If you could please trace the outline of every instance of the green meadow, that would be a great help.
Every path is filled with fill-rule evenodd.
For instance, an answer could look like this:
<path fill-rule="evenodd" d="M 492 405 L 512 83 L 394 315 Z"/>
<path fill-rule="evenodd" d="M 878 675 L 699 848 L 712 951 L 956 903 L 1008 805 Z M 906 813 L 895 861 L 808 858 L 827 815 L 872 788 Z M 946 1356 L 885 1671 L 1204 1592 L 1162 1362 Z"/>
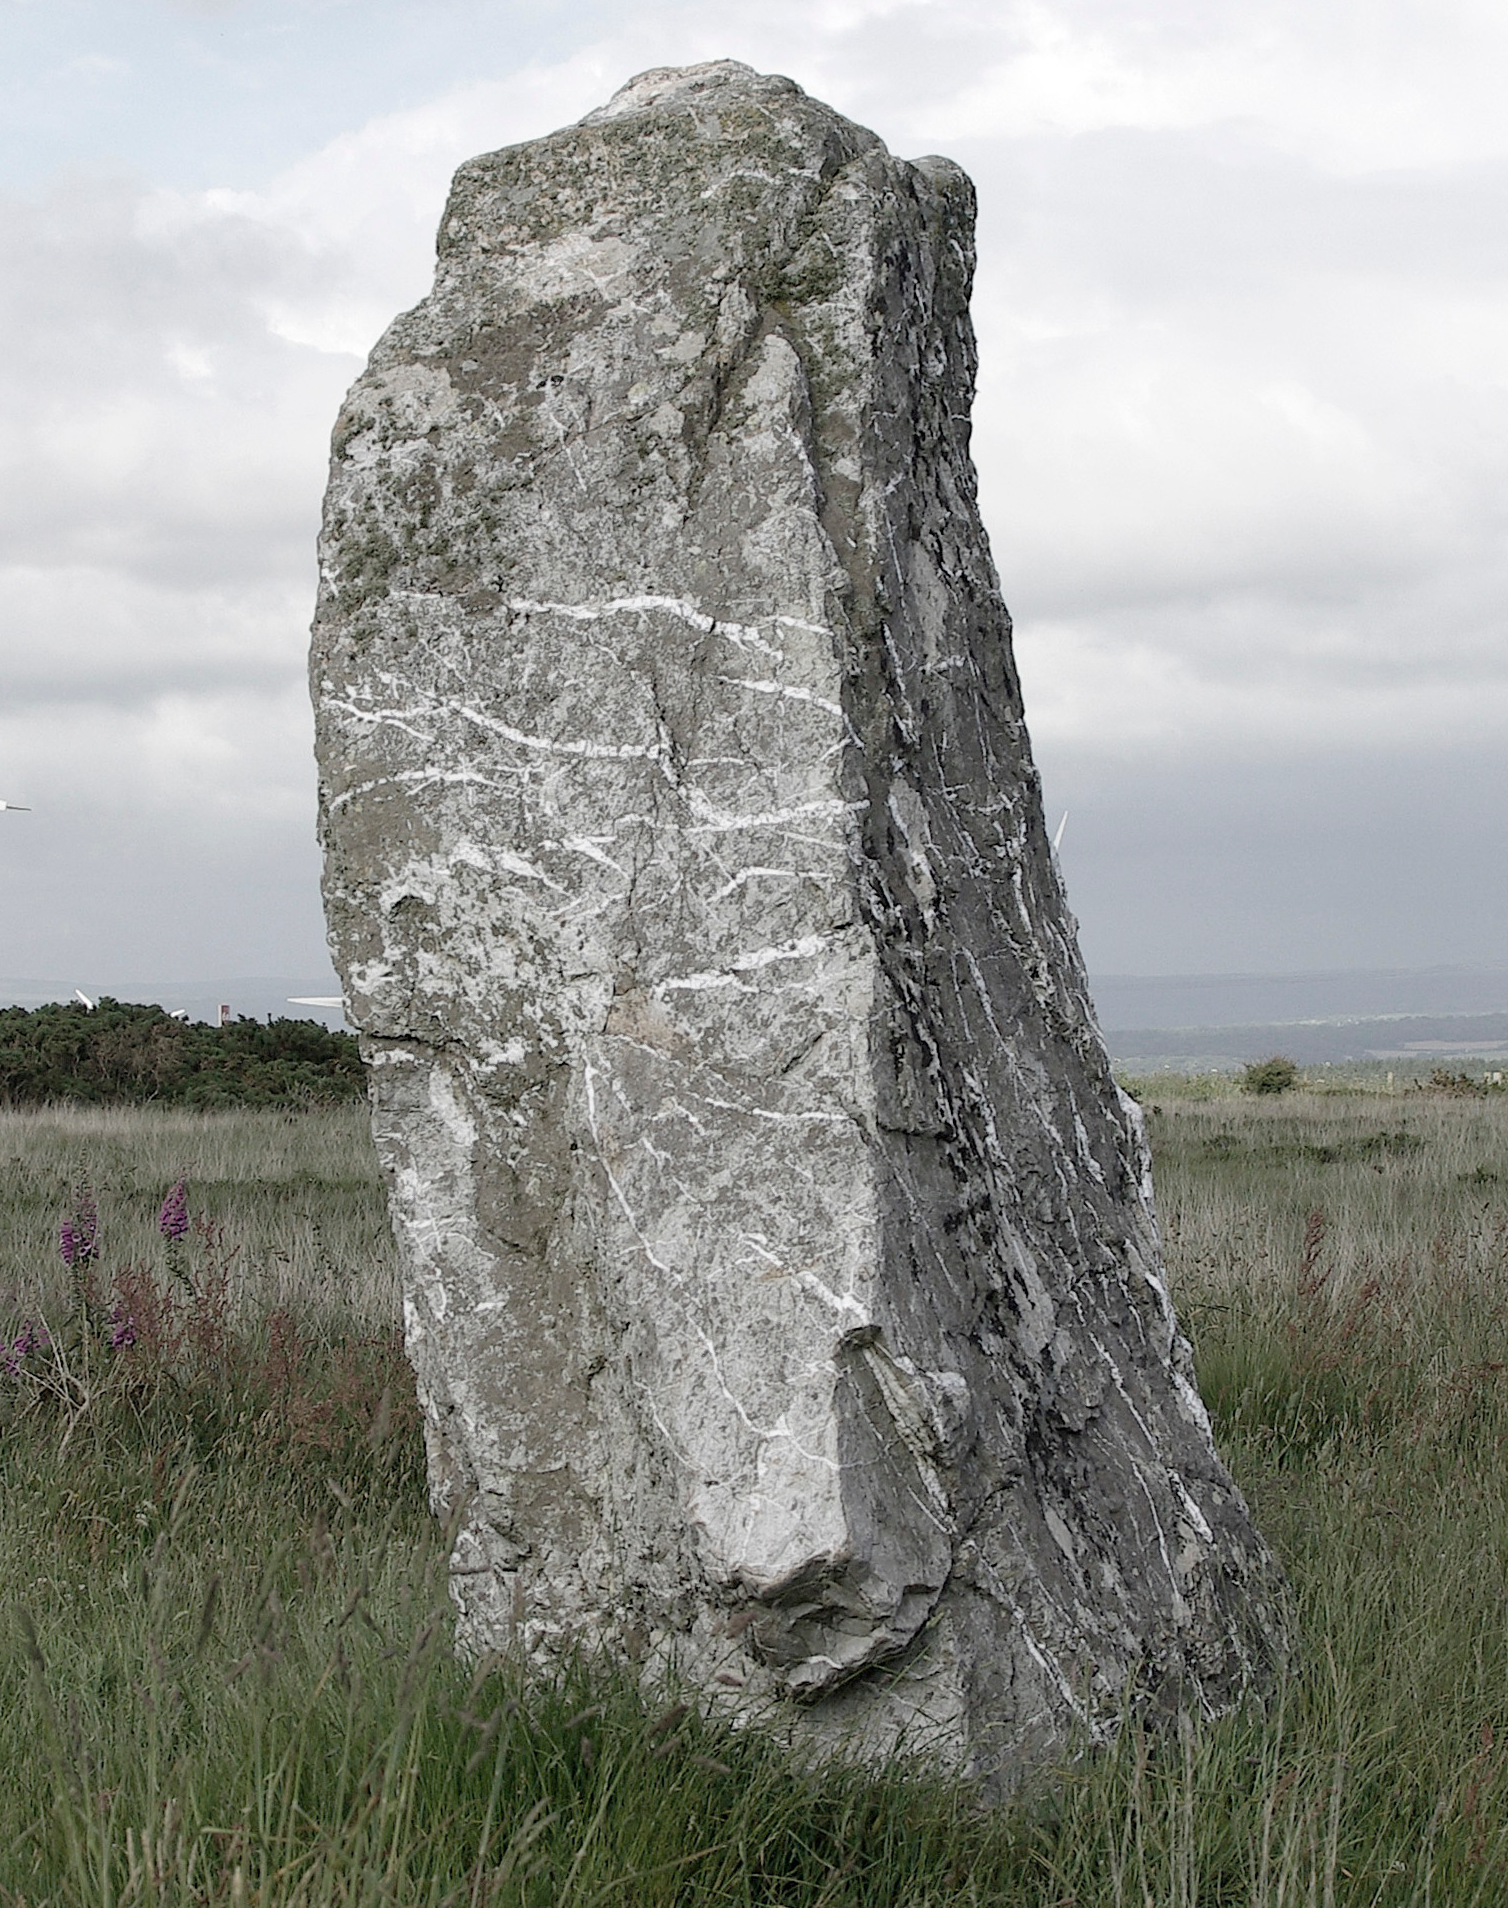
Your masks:
<path fill-rule="evenodd" d="M 1503 1903 L 1508 1886 L 1508 1093 L 1441 1089 L 1238 1092 L 1143 1082 L 1170 1271 L 1223 1452 L 1290 1575 L 1298 1649 L 1265 1708 L 1146 1732 L 1130 1721 L 1112 1750 L 1069 1754 L 1002 1808 L 914 1767 L 805 1769 L 758 1729 L 733 1733 L 585 1661 L 547 1685 L 451 1656 L 443 1539 L 426 1510 L 419 1422 L 397 1338 L 398 1284 L 362 1108 L 226 1112 L 106 1107 L 0 1113 L 0 1904 L 437 1904 L 585 1908 L 590 1904 L 901 1908 L 986 1904 L 1170 1908 Z M 187 1230 L 163 1235 L 163 1198 L 185 1179 Z M 63 1221 L 75 1228 L 72 1266 L 58 1251 Z"/>

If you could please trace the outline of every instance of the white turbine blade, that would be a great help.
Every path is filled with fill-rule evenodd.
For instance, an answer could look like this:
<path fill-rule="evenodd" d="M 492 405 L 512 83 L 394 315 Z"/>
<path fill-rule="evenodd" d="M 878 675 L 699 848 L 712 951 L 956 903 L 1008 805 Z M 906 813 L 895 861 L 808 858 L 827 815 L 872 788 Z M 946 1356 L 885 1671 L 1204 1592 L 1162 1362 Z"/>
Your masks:
<path fill-rule="evenodd" d="M 96 1002 L 85 994 L 82 990 L 75 988 L 74 997 L 85 1006 L 87 1010 L 91 1011 L 95 1010 Z"/>
<path fill-rule="evenodd" d="M 27 805 L 22 805 L 0 801 L 0 812 L 10 811 L 21 812 L 31 812 Z"/>
<path fill-rule="evenodd" d="M 1054 836 L 1052 844 L 1055 853 L 1060 847 L 1068 818 L 1068 811 L 1065 810 Z"/>
<path fill-rule="evenodd" d="M 344 1007 L 343 997 L 287 997 L 288 1004 L 302 1004 L 329 1008 Z"/>

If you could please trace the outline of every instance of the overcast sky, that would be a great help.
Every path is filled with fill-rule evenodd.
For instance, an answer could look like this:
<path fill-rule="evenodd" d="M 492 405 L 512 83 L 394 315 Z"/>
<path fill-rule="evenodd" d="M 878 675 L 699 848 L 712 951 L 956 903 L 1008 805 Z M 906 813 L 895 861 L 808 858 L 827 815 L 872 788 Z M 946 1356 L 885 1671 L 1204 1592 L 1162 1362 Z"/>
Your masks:
<path fill-rule="evenodd" d="M 912 157 L 939 151 L 960 160 L 980 187 L 977 458 L 1051 812 L 1092 970 L 1155 973 L 1504 961 L 1508 926 L 1508 10 L 1497 0 L 752 0 L 734 9 L 681 0 L 0 0 L 0 798 L 35 811 L 0 815 L 0 974 L 116 984 L 133 977 L 318 972 L 323 964 L 304 659 L 327 438 L 341 396 L 385 322 L 426 292 L 442 196 L 457 162 L 576 119 L 643 67 L 729 56 L 790 75 Z"/>

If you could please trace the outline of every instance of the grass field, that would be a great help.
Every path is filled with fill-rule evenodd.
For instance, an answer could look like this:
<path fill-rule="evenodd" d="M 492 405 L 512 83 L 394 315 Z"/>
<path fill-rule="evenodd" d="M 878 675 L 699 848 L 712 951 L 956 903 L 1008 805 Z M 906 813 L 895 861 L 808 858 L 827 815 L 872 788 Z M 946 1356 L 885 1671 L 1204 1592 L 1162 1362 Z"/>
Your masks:
<path fill-rule="evenodd" d="M 793 1908 L 929 1908 L 935 1905 L 1462 1904 L 1508 1902 L 1508 1095 L 1317 1093 L 1189 1099 L 1160 1079 L 1145 1088 L 1170 1265 L 1222 1447 L 1291 1576 L 1302 1648 L 1268 1711 L 1122 1737 L 1115 1751 L 1074 1760 L 1000 1811 L 912 1771 L 802 1773 L 758 1735 L 730 1736 L 584 1665 L 550 1689 L 518 1684 L 504 1665 L 472 1674 L 450 1657 L 439 1535 L 426 1514 L 416 1414 L 395 1341 L 395 1271 L 361 1114 L 0 1113 L 0 1566 L 0 1903 L 177 1903 L 735 1904 Z M 97 1255 L 66 1267 L 57 1240 L 86 1182 L 97 1207 Z M 158 1230 L 163 1196 L 183 1176 L 194 1226 L 178 1241 Z"/>

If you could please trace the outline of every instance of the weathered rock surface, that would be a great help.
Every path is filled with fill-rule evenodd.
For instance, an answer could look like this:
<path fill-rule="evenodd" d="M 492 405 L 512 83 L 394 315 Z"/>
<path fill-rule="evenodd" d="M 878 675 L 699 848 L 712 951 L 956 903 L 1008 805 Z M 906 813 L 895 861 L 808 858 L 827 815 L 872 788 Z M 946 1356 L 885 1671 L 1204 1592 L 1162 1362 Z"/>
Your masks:
<path fill-rule="evenodd" d="M 1008 636 L 970 466 L 972 188 L 944 159 L 908 164 L 786 80 L 721 63 L 643 75 L 577 127 L 464 165 L 443 220 L 434 293 L 386 333 L 337 423 L 313 653 L 330 935 L 371 1065 L 375 1129 L 407 1268 L 407 1338 L 424 1401 L 436 1504 L 464 1512 L 451 1569 L 464 1638 L 474 1647 L 606 1645 L 746 1706 L 768 1699 L 818 1741 L 910 1742 L 1004 1780 L 1079 1723 L 1104 1728 L 1134 1685 L 1219 1707 L 1259 1668 L 1275 1634 L 1272 1564 L 1217 1456 L 1162 1277 L 1138 1115 L 1113 1087 L 1043 825 Z"/>

